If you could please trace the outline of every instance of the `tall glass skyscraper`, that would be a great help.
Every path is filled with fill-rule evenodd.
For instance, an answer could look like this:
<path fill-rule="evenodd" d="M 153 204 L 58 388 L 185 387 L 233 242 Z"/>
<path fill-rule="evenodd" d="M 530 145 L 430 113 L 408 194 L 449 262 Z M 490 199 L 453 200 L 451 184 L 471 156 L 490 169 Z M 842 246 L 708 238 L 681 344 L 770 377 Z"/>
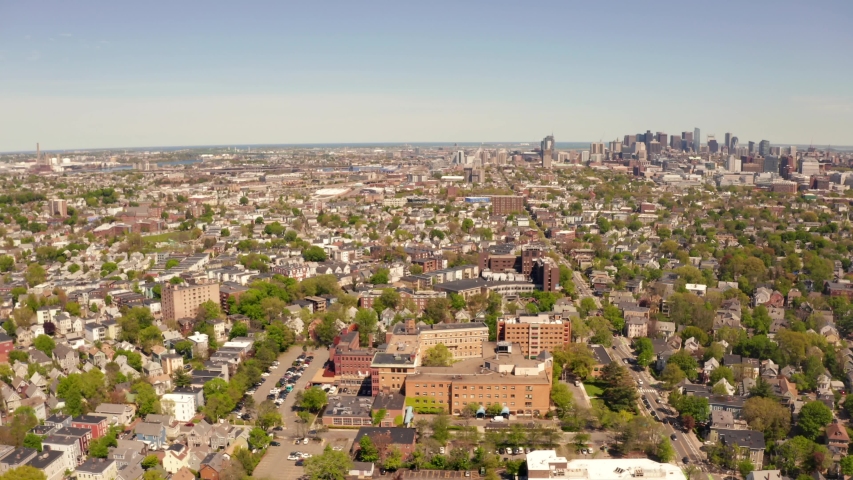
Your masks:
<path fill-rule="evenodd" d="M 694 131 L 693 144 L 693 149 L 695 152 L 699 152 L 700 144 L 701 144 L 700 137 L 700 129 L 695 127 Z"/>

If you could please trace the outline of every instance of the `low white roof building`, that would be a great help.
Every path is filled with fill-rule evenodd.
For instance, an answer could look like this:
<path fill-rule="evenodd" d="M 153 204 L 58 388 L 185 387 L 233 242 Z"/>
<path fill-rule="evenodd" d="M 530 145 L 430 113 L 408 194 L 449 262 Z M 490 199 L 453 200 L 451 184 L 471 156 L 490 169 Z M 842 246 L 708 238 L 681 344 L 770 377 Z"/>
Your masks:
<path fill-rule="evenodd" d="M 557 456 L 554 450 L 531 451 L 527 455 L 528 479 L 581 480 L 631 480 L 637 477 L 672 480 L 685 480 L 684 474 L 676 465 L 665 463 L 659 463 L 646 458 L 632 459 L 576 459 L 569 461 L 564 457 Z"/>

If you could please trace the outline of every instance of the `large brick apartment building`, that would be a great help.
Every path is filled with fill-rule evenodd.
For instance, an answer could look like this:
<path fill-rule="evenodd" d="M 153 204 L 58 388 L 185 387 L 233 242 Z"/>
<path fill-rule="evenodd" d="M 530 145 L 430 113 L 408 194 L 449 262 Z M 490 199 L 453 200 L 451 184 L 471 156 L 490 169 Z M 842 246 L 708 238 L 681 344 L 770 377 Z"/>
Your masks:
<path fill-rule="evenodd" d="M 206 277 L 199 277 L 188 283 L 183 283 L 176 285 L 167 282 L 162 288 L 162 308 L 163 320 L 167 321 L 196 316 L 199 306 L 206 301 L 211 301 L 217 304 L 221 304 L 219 284 L 208 280 Z"/>

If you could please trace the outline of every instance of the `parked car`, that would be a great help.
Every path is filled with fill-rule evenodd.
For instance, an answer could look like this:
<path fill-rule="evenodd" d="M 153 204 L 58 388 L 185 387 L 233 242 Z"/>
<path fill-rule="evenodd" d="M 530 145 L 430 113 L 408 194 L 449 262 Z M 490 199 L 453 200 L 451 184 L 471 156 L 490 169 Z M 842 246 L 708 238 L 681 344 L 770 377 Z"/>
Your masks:
<path fill-rule="evenodd" d="M 281 444 L 279 442 L 275 441 L 271 441 L 270 444 L 272 446 L 281 446 Z"/>

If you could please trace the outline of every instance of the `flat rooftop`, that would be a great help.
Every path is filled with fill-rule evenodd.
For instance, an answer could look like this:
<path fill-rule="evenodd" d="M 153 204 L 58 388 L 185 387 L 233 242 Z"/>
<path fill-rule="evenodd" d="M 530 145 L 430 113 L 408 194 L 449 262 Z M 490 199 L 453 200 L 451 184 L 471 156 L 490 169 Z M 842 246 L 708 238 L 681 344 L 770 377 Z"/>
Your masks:
<path fill-rule="evenodd" d="M 630 480 L 638 477 L 673 480 L 685 480 L 684 474 L 677 466 L 667 463 L 659 463 L 646 458 L 632 459 L 577 459 L 569 461 L 564 457 L 557 456 L 554 450 L 531 451 L 527 456 L 527 463 L 531 478 L 569 479 L 576 480 L 580 479 L 593 480 Z M 565 469 L 560 468 L 552 469 L 552 464 L 565 465 Z"/>

